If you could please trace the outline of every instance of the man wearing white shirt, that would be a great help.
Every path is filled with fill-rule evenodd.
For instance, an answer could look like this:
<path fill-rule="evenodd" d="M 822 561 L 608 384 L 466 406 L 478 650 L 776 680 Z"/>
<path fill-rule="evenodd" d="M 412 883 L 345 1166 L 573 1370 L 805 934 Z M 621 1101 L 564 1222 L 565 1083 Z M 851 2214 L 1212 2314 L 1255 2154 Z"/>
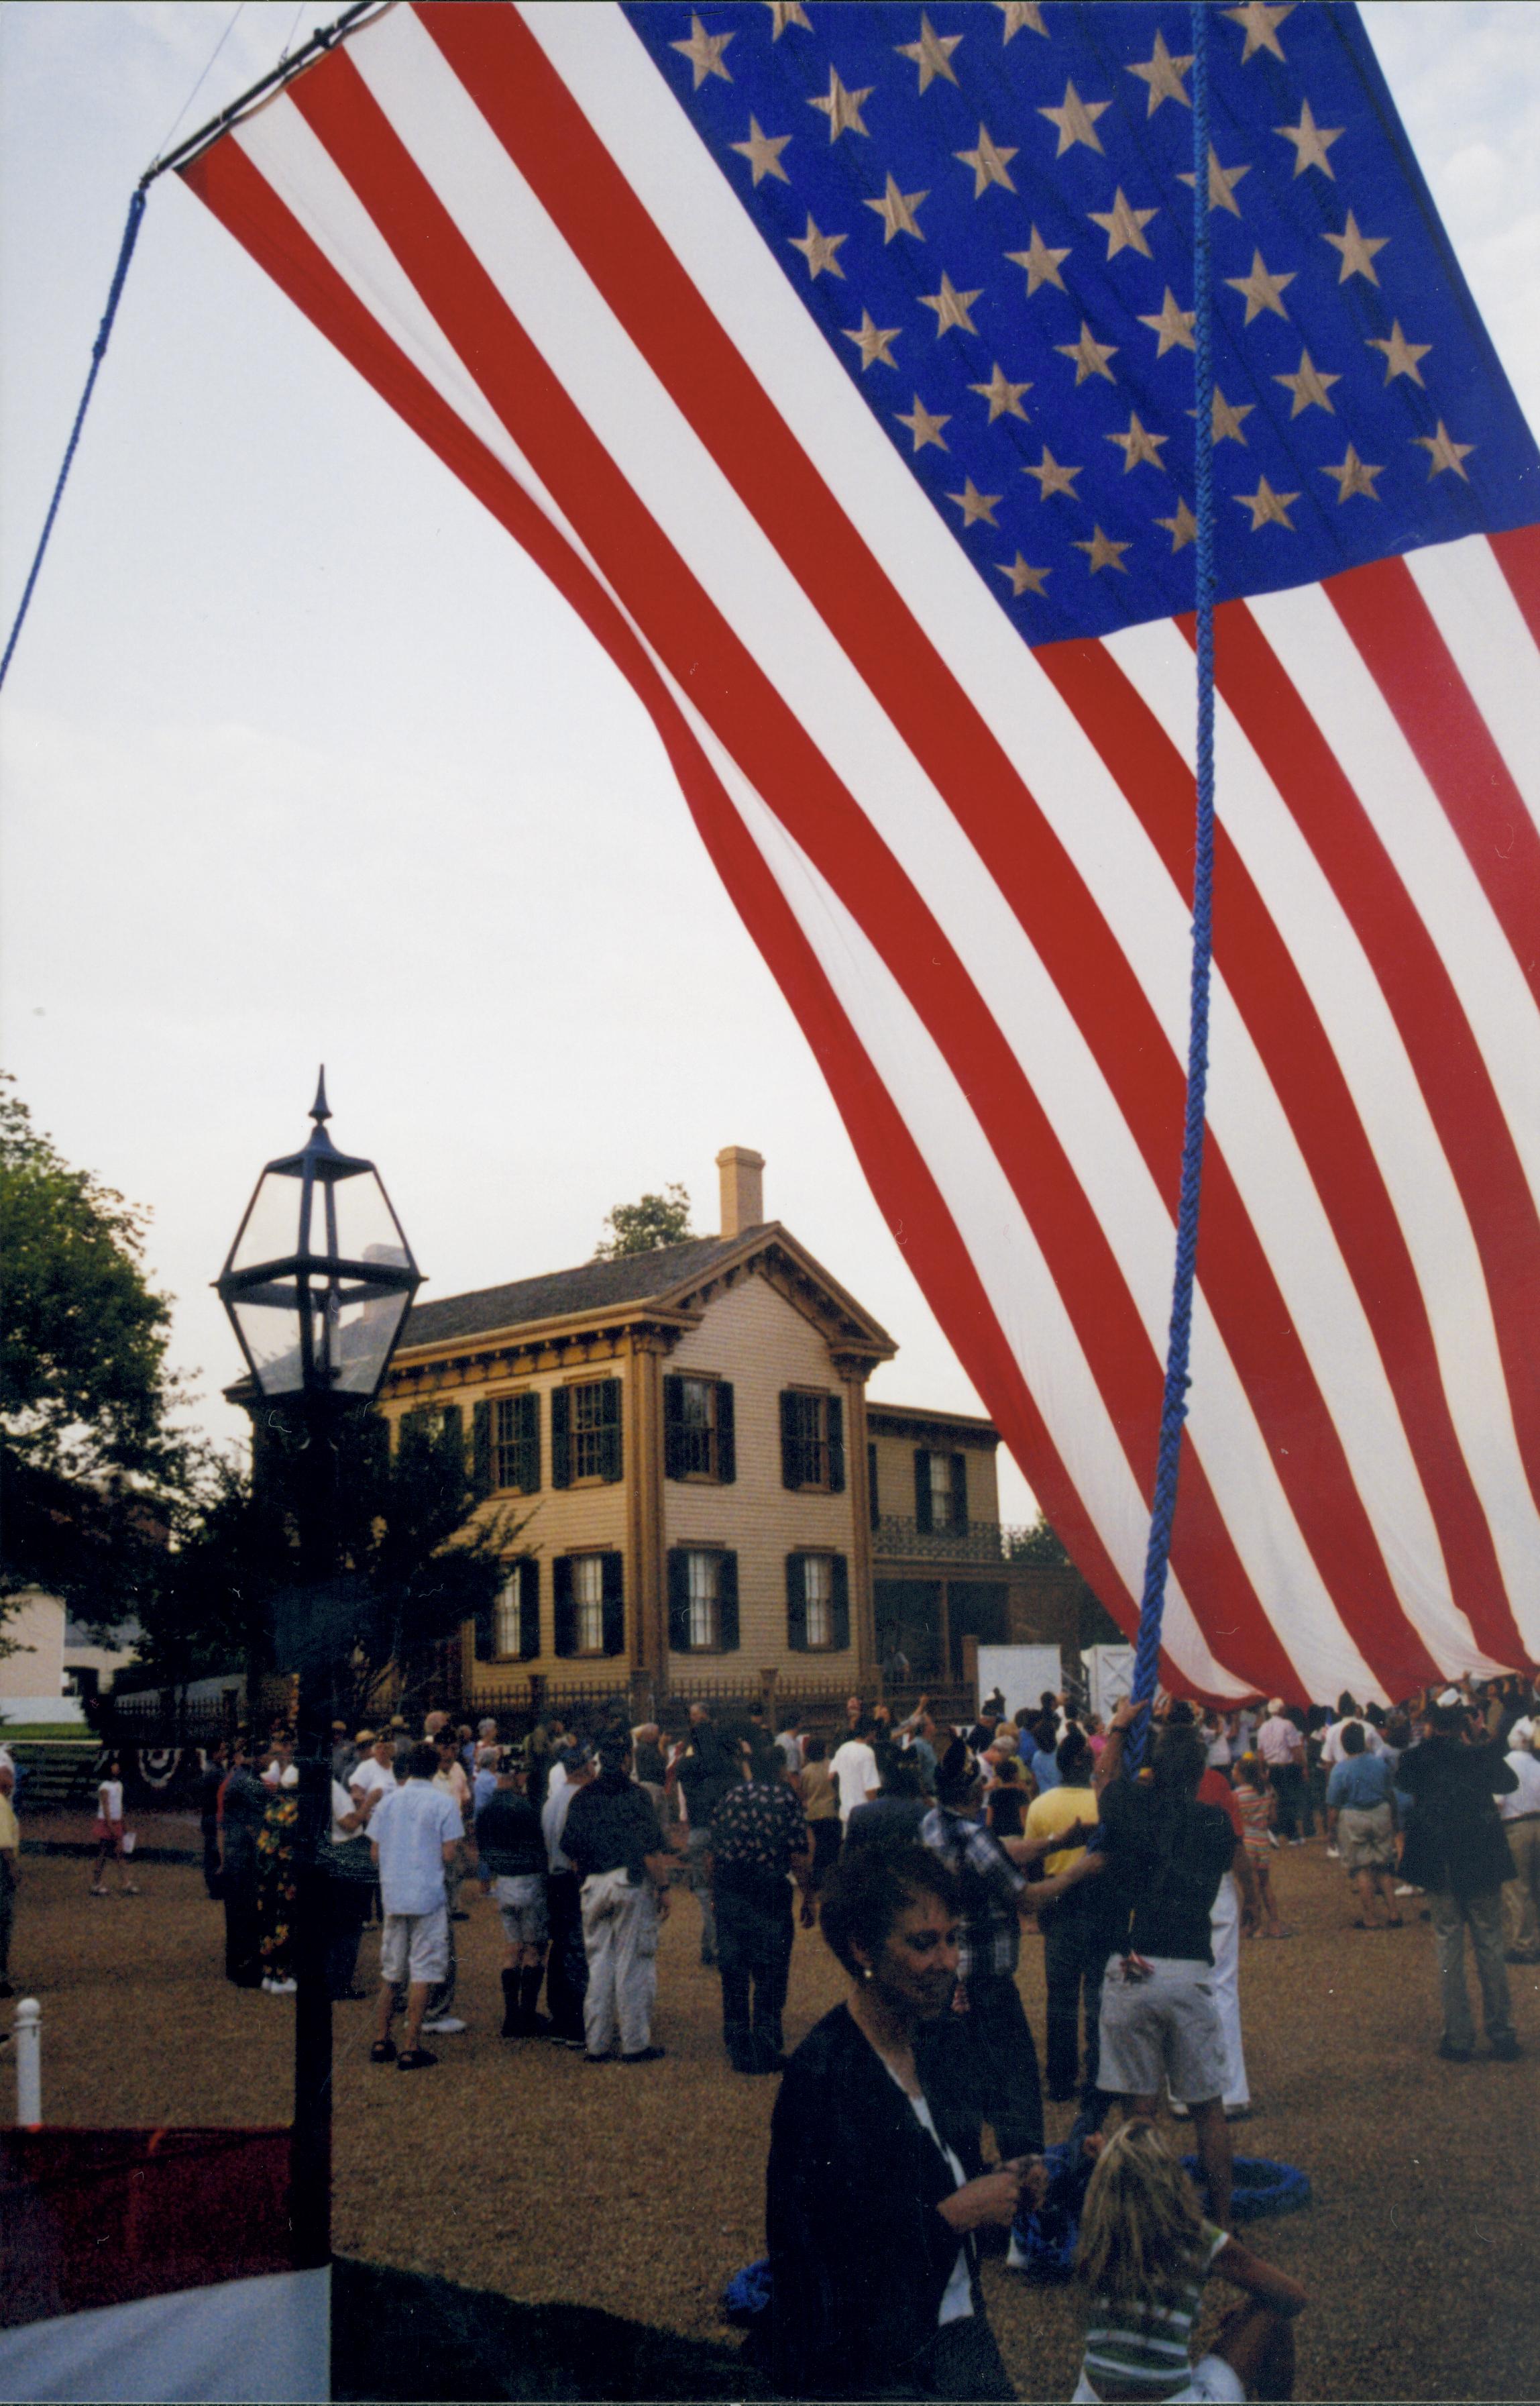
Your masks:
<path fill-rule="evenodd" d="M 1530 1745 L 1519 1742 L 1517 1724 L 1505 1761 L 1518 1778 L 1519 1788 L 1499 1797 L 1498 1804 L 1515 1869 L 1515 1876 L 1504 1883 L 1503 1901 L 1506 1960 L 1516 1963 L 1540 1963 L 1540 1762 Z"/>
<path fill-rule="evenodd" d="M 372 2060 L 410 2071 L 431 2067 L 438 2059 L 420 2045 L 422 2025 L 431 1987 L 447 1976 L 450 1958 L 446 1872 L 463 1834 L 462 1818 L 451 1795 L 432 1784 L 438 1766 L 437 1749 L 424 1743 L 412 1750 L 406 1782 L 381 1795 L 369 1821 L 373 1856 L 379 1872 L 384 1919 L 380 1962 L 382 1987 Z M 390 2036 L 397 1984 L 407 1983 L 406 2045 L 399 2057 Z"/>
<path fill-rule="evenodd" d="M 1266 1768 L 1278 1804 L 1278 1833 L 1282 1844 L 1303 1844 L 1299 1832 L 1300 1810 L 1305 1791 L 1306 1740 L 1288 1714 L 1281 1697 L 1269 1701 L 1266 1716 L 1256 1732 L 1256 1751 Z"/>
<path fill-rule="evenodd" d="M 847 1828 L 852 1811 L 861 1805 L 879 1789 L 880 1781 L 875 1754 L 869 1741 L 872 1725 L 869 1719 L 862 1717 L 834 1754 L 829 1767 L 840 1794 L 840 1817 L 842 1828 Z"/>

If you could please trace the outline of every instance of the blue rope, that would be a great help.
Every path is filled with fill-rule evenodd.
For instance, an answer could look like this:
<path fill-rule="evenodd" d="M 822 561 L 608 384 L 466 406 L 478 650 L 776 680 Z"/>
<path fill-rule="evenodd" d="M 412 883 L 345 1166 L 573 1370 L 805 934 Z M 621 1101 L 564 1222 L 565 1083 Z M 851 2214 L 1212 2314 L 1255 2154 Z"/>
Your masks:
<path fill-rule="evenodd" d="M 1166 1578 L 1187 1400 L 1192 1318 L 1205 1134 L 1212 915 L 1214 812 L 1213 710 L 1214 509 L 1211 427 L 1213 400 L 1208 177 L 1209 114 L 1207 0 L 1194 0 L 1191 14 L 1194 48 L 1192 82 L 1194 177 L 1194 385 L 1196 407 L 1195 541 L 1197 664 L 1196 804 L 1188 1069 L 1173 1294 L 1157 1462 L 1135 1661 L 1132 1697 L 1144 1708 L 1130 1730 L 1126 1753 L 1136 1770 L 1143 1757 L 1157 1675 Z"/>
<path fill-rule="evenodd" d="M 92 347 L 92 363 L 35 554 L 0 666 L 0 687 L 4 685 L 38 577 L 77 449 L 93 389 L 107 346 L 147 201 L 146 191 L 140 188 L 134 192 L 104 316 Z"/>

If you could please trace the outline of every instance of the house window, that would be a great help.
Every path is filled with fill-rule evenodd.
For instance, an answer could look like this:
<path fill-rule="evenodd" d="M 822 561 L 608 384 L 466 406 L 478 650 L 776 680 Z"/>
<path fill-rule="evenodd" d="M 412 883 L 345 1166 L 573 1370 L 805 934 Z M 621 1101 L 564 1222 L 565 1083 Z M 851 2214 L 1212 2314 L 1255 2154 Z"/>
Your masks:
<path fill-rule="evenodd" d="M 496 1658 L 515 1658 L 529 1661 L 541 1651 L 539 1598 L 540 1576 L 538 1558 L 527 1555 L 510 1564 L 507 1575 L 492 1604 L 490 1635 L 492 1655 Z"/>
<path fill-rule="evenodd" d="M 688 1645 L 692 1649 L 715 1649 L 719 1641 L 719 1572 L 721 1557 L 713 1552 L 692 1550 L 686 1554 L 687 1625 Z"/>
<path fill-rule="evenodd" d="M 625 1649 L 624 1560 L 618 1550 L 558 1556 L 553 1563 L 554 1650 L 558 1656 L 589 1655 L 620 1656 Z"/>
<path fill-rule="evenodd" d="M 842 1492 L 845 1485 L 842 1399 L 835 1394 L 789 1389 L 781 1395 L 781 1417 L 784 1485 L 789 1488 Z"/>
<path fill-rule="evenodd" d="M 841 1553 L 798 1550 L 786 1557 L 787 1639 L 792 1650 L 840 1650 L 847 1649 L 851 1643 L 848 1563 Z"/>
<path fill-rule="evenodd" d="M 571 1558 L 574 1649 L 578 1654 L 601 1653 L 604 1649 L 603 1556 L 592 1554 Z"/>
<path fill-rule="evenodd" d="M 681 1375 L 664 1379 L 665 1475 L 672 1479 L 699 1479 L 728 1483 L 735 1479 L 734 1394 L 730 1383 L 711 1378 Z"/>
<path fill-rule="evenodd" d="M 680 1547 L 671 1550 L 668 1561 L 669 1587 L 669 1644 L 671 1651 L 731 1651 L 739 1647 L 737 1554 L 720 1548 Z"/>
<path fill-rule="evenodd" d="M 493 1406 L 493 1482 L 498 1489 L 528 1493 L 537 1492 L 540 1485 L 539 1419 L 540 1407 L 538 1394 L 528 1393 L 497 1399 Z"/>
<path fill-rule="evenodd" d="M 921 1531 L 966 1527 L 968 1518 L 966 1456 L 961 1453 L 917 1449 L 915 1454 L 915 1519 Z"/>
<path fill-rule="evenodd" d="M 616 1481 L 622 1477 L 621 1380 L 615 1379 L 588 1380 L 552 1392 L 552 1483 L 560 1488 L 589 1478 Z"/>

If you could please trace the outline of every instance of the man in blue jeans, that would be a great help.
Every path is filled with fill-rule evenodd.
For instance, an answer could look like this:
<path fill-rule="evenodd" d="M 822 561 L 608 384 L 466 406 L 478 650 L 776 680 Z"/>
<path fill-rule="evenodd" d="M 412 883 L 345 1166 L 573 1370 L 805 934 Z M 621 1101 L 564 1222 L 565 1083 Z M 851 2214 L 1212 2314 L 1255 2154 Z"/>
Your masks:
<path fill-rule="evenodd" d="M 1498 1747 L 1474 1733 L 1463 1697 L 1453 1688 L 1445 1690 L 1426 1714 L 1424 1740 L 1403 1754 L 1396 1774 L 1397 1788 L 1412 1799 L 1401 1871 L 1407 1881 L 1425 1889 L 1437 1946 L 1443 2025 L 1439 2054 L 1447 2061 L 1468 2062 L 1474 2051 L 1475 2030 L 1464 1974 L 1464 1936 L 1469 1929 L 1482 1996 L 1485 2032 L 1492 2058 L 1514 2061 L 1522 2053 L 1514 2028 L 1504 1955 L 1502 1888 L 1513 1875 L 1512 1858 L 1495 1800 L 1517 1788 L 1517 1778 Z"/>

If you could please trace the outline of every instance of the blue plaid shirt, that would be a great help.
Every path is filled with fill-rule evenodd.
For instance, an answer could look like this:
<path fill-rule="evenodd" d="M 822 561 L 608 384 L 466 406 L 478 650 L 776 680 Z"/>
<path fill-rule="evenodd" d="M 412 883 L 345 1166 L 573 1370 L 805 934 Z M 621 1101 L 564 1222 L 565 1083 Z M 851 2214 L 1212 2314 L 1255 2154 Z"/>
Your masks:
<path fill-rule="evenodd" d="M 927 1812 L 918 1830 L 921 1842 L 938 1854 L 958 1878 L 964 1892 L 964 1919 L 959 1949 L 958 1976 L 965 1984 L 972 1978 L 1013 1975 L 1019 1957 L 1020 1936 L 1019 1901 L 1029 1882 L 988 1830 L 969 1818 L 938 1805 Z"/>

